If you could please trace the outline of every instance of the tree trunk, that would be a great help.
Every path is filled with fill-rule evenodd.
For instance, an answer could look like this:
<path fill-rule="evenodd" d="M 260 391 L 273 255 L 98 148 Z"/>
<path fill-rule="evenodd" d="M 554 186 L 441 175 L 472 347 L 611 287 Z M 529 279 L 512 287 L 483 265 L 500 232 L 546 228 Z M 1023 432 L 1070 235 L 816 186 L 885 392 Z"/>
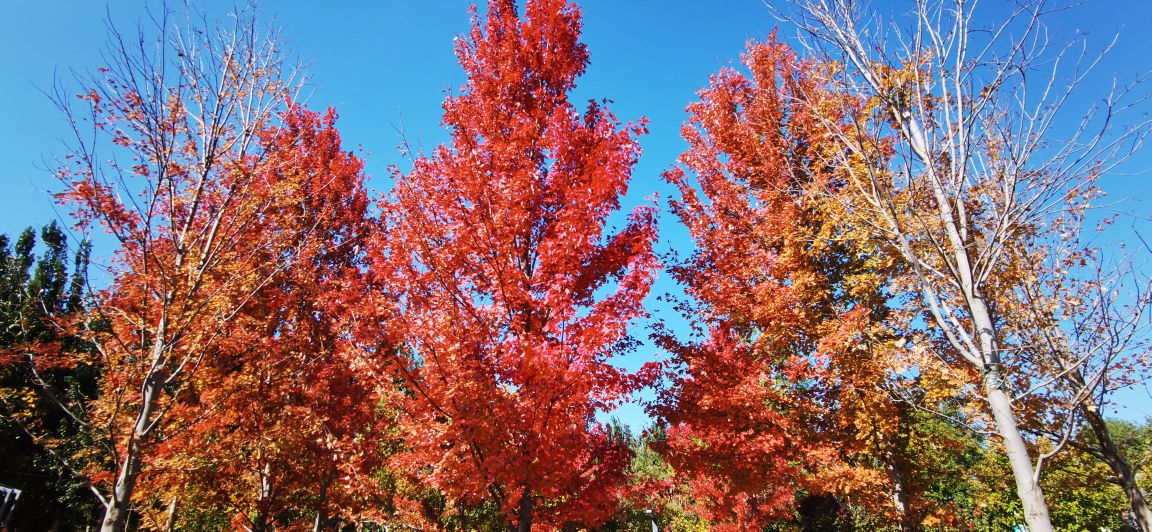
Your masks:
<path fill-rule="evenodd" d="M 532 525 L 533 500 L 528 489 L 525 488 L 520 500 L 518 516 L 519 520 L 517 527 L 517 532 L 530 532 Z"/>
<path fill-rule="evenodd" d="M 899 520 L 899 527 L 902 532 L 912 532 L 916 530 L 909 508 L 906 489 L 902 478 L 903 474 L 898 464 L 893 457 L 885 462 L 885 471 L 892 485 L 891 499 Z"/>
<path fill-rule="evenodd" d="M 127 454 L 116 481 L 101 527 L 101 532 L 121 532 L 126 530 L 127 521 L 131 506 L 131 500 L 137 478 L 139 474 L 141 462 L 141 451 L 138 437 L 134 435 L 131 439 L 126 452 Z"/>
<path fill-rule="evenodd" d="M 1128 498 L 1133 514 L 1143 532 L 1152 532 L 1152 513 L 1142 491 L 1137 482 L 1135 472 L 1115 443 L 1108 427 L 1096 404 L 1090 399 L 1081 406 L 1085 417 L 1096 438 L 1099 452 L 1103 460 L 1112 470 L 1118 483 Z"/>
<path fill-rule="evenodd" d="M 131 501 L 136 481 L 141 471 L 143 462 L 143 442 L 150 430 L 152 415 L 161 386 L 162 379 L 160 374 L 154 371 L 148 376 L 143 387 L 142 400 L 143 405 L 138 415 L 128 442 L 120 472 L 116 480 L 101 526 L 101 532 L 121 532 L 126 530 L 131 507 Z"/>
<path fill-rule="evenodd" d="M 257 507 L 257 513 L 252 528 L 253 532 L 262 532 L 270 529 L 269 523 L 272 504 L 272 470 L 270 462 L 266 462 L 261 468 L 260 491 Z M 257 459 L 263 460 L 263 451 L 261 450 Z"/>
<path fill-rule="evenodd" d="M 1115 477 L 1115 481 L 1122 489 L 1127 497 L 1135 519 L 1143 532 L 1152 532 L 1152 512 L 1142 491 L 1138 484 L 1135 472 L 1126 458 L 1116 445 L 1112 437 L 1111 432 L 1096 402 L 1091 395 L 1080 404 L 1080 409 L 1093 433 L 1097 442 L 1095 450 L 1100 458 L 1110 467 Z M 1086 390 L 1088 386 L 1081 372 L 1079 368 L 1068 373 L 1068 380 L 1076 390 Z M 1065 360 L 1076 360 L 1071 355 L 1071 350 L 1066 347 L 1057 354 Z"/>
<path fill-rule="evenodd" d="M 331 472 L 325 474 L 320 487 L 320 492 L 317 505 L 315 522 L 314 525 L 314 532 L 322 532 L 326 516 L 325 512 L 326 508 L 328 488 L 332 474 Z"/>
<path fill-rule="evenodd" d="M 997 432 L 1001 437 L 1011 468 L 1029 532 L 1050 532 L 1054 530 L 1046 501 L 1025 441 L 1018 427 L 1009 397 L 1004 388 L 999 343 L 994 320 L 975 279 L 960 233 L 953 228 L 949 233 L 960 269 L 962 287 L 975 329 L 983 373 L 983 383 L 988 403 L 993 416 Z"/>
<path fill-rule="evenodd" d="M 990 365 L 986 370 L 984 382 L 986 394 L 990 409 L 994 417 L 997 432 L 1001 437 L 1014 477 L 1018 495 L 1022 503 L 1029 532 L 1050 532 L 1054 530 L 1052 526 L 1048 508 L 1041 488 L 1035 478 L 1035 471 L 1024 440 L 1016 423 L 1008 395 L 1002 388 L 1000 371 L 996 365 Z"/>
<path fill-rule="evenodd" d="M 168 532 L 173 532 L 176 528 L 176 516 L 178 501 L 174 495 L 170 502 L 166 514 L 167 521 L 165 528 Z"/>
<path fill-rule="evenodd" d="M 164 370 L 166 345 L 167 318 L 162 315 L 158 323 L 154 341 L 151 346 L 151 365 L 141 388 L 141 409 L 136 419 L 126 447 L 125 456 L 120 472 L 114 485 L 101 527 L 101 532 L 121 532 L 127 529 L 128 519 L 131 509 L 131 501 L 136 481 L 142 469 L 143 463 L 143 444 L 152 429 L 153 415 L 165 381 Z M 172 295 L 170 291 L 164 298 L 165 305 L 170 303 Z"/>

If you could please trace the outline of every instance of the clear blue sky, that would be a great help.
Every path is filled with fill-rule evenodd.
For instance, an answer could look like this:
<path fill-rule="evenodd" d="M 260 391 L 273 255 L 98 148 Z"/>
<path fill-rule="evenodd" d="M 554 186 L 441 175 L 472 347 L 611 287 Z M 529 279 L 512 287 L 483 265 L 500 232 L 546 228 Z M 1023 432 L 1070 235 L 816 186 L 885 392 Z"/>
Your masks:
<path fill-rule="evenodd" d="M 444 91 L 463 82 L 452 51 L 452 38 L 468 30 L 468 0 L 325 2 L 299 0 L 265 1 L 261 10 L 280 27 L 292 53 L 308 63 L 313 82 L 309 105 L 314 108 L 335 107 L 341 115 L 339 125 L 348 148 L 364 148 L 374 191 L 387 189 L 386 166 L 401 162 L 397 149 L 401 124 L 409 140 L 431 148 L 446 137 L 439 121 Z M 590 48 L 591 64 L 572 98 L 577 102 L 592 98 L 611 98 L 613 111 L 625 121 L 647 116 L 651 133 L 641 140 L 644 152 L 625 206 L 630 207 L 656 191 L 666 198 L 671 191 L 658 178 L 685 146 L 678 136 L 684 108 L 717 69 L 735 62 L 748 39 L 766 37 L 777 24 L 761 0 L 588 0 L 583 2 L 584 40 Z M 144 16 L 144 0 L 121 0 L 108 5 L 88 0 L 46 1 L 13 0 L 6 3 L 0 25 L 0 103 L 4 110 L 0 138 L 0 233 L 11 234 L 60 216 L 47 193 L 56 185 L 43 163 L 50 154 L 63 152 L 59 139 L 67 135 L 66 123 L 39 89 L 51 87 L 54 73 L 66 76 L 69 69 L 92 69 L 101 65 L 100 52 L 104 44 L 106 10 L 120 28 L 130 28 Z M 1085 5 L 1055 19 L 1052 30 L 1055 40 L 1067 39 L 1078 30 L 1088 32 L 1089 44 L 1100 46 L 1121 30 L 1118 46 L 1082 93 L 1085 100 L 1101 97 L 1115 75 L 1124 81 L 1152 68 L 1152 43 L 1147 36 L 1152 18 L 1152 0 L 1088 0 Z M 1104 184 L 1114 197 L 1146 197 L 1148 174 L 1109 177 Z M 1141 418 L 1152 414 L 1152 397 L 1143 389 L 1126 394 L 1124 417 Z M 209 15 L 223 15 L 233 7 L 233 1 L 192 2 Z M 664 244 L 683 248 L 684 238 L 665 214 Z M 626 405 L 619 415 L 635 428 L 647 423 L 640 408 Z M 657 355 L 652 347 L 622 361 L 630 369 Z M 879 13 L 900 12 L 907 3 L 900 0 L 877 0 Z M 1006 0 L 981 0 L 990 17 L 1001 11 Z M 1152 168 L 1151 151 L 1130 164 L 1131 170 Z M 656 289 L 657 293 L 675 289 L 664 276 Z M 665 308 L 652 308 L 658 316 L 673 318 Z"/>

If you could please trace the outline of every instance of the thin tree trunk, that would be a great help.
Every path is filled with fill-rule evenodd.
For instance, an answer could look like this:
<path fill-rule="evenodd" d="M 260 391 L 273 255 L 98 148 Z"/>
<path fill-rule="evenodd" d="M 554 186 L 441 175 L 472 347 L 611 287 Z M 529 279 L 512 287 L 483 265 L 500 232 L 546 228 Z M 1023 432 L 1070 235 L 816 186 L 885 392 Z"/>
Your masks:
<path fill-rule="evenodd" d="M 126 530 L 131 509 L 131 501 L 136 481 L 143 467 L 143 444 L 152 429 L 153 415 L 164 384 L 165 351 L 168 347 L 166 339 L 168 320 L 162 312 L 151 348 L 151 365 L 142 385 L 141 396 L 141 409 L 136 419 L 125 450 L 126 455 L 107 507 L 101 528 L 101 532 L 120 532 Z M 168 292 L 163 299 L 165 306 L 171 302 L 173 292 Z"/>
<path fill-rule="evenodd" d="M 126 450 L 126 457 L 116 481 L 112 495 L 107 505 L 101 528 L 101 532 L 123 532 L 126 528 L 128 515 L 130 511 L 132 494 L 140 468 L 140 446 L 137 438 L 133 436 Z"/>
<path fill-rule="evenodd" d="M 1017 492 L 1024 508 L 1025 520 L 1030 532 L 1050 532 L 1054 530 L 1052 526 L 1048 508 L 1041 488 L 1036 480 L 1034 468 L 1023 437 L 1016 423 L 1008 394 L 1002 389 L 1000 372 L 998 367 L 990 365 L 985 374 L 985 390 L 990 409 L 994 417 L 997 432 L 1001 437 L 1015 480 Z"/>
<path fill-rule="evenodd" d="M 1102 459 L 1112 470 L 1118 483 L 1128 498 L 1133 513 L 1141 529 L 1145 532 L 1152 532 L 1152 512 L 1136 479 L 1135 472 L 1115 443 L 1108 427 L 1096 404 L 1089 399 L 1082 406 L 1083 413 L 1096 438 L 1099 452 Z"/>
<path fill-rule="evenodd" d="M 322 532 L 326 515 L 326 509 L 328 489 L 332 473 L 330 470 L 324 477 L 321 483 L 319 497 L 317 505 L 314 527 L 314 532 Z"/>
<path fill-rule="evenodd" d="M 528 489 L 525 488 L 519 503 L 519 510 L 518 514 L 519 520 L 517 527 L 517 532 L 530 532 L 532 525 L 533 500 Z"/>
<path fill-rule="evenodd" d="M 174 495 L 170 502 L 167 511 L 167 520 L 165 528 L 168 532 L 171 532 L 175 530 L 178 501 Z"/>
<path fill-rule="evenodd" d="M 899 123 L 903 135 L 919 160 L 926 165 L 926 171 L 937 206 L 937 216 L 945 230 L 948 241 L 957 281 L 974 327 L 976 352 L 967 358 L 983 370 L 986 397 L 1009 460 L 1030 532 L 1049 532 L 1053 530 L 1047 504 L 1023 437 L 1018 428 L 1009 397 L 1003 388 L 999 342 L 994 319 L 982 292 L 980 277 L 970 257 L 970 221 L 961 198 L 947 188 L 944 180 L 932 169 L 935 162 L 932 151 L 921 123 L 913 117 L 913 109 L 894 106 L 891 111 Z M 908 254 L 911 263 L 919 259 L 913 254 Z M 942 328 L 951 327 L 950 323 L 940 322 Z M 956 343 L 957 349 L 963 352 L 966 347 Z"/>
<path fill-rule="evenodd" d="M 1129 501 L 1134 516 L 1142 532 L 1152 532 L 1152 512 L 1142 491 L 1137 482 L 1136 473 L 1127 459 L 1116 445 L 1110 430 L 1093 397 L 1089 395 L 1080 405 L 1081 412 L 1093 432 L 1097 442 L 1095 450 L 1098 455 L 1112 470 L 1117 484 L 1121 487 Z M 1088 387 L 1081 371 L 1077 369 L 1068 373 L 1068 379 L 1075 389 L 1084 390 Z M 1065 360 L 1075 360 L 1066 344 L 1058 354 Z"/>
<path fill-rule="evenodd" d="M 917 529 L 913 524 L 903 480 L 903 473 L 896 460 L 891 458 L 885 462 L 885 471 L 892 485 L 891 499 L 899 520 L 899 527 L 902 532 L 912 532 Z"/>
<path fill-rule="evenodd" d="M 161 387 L 162 376 L 154 370 L 146 380 L 143 389 L 143 405 L 135 423 L 125 451 L 125 457 L 108 503 L 101 527 L 101 532 L 121 532 L 126 530 L 134 487 L 143 465 L 143 441 L 150 430 L 149 426 L 152 421 L 152 415 Z M 162 345 L 158 343 L 154 350 L 162 350 Z"/>
<path fill-rule="evenodd" d="M 260 493 L 256 517 L 253 523 L 253 532 L 261 532 L 270 529 L 268 524 L 270 511 L 272 504 L 272 494 L 271 463 L 265 463 L 261 469 L 261 480 Z M 261 451 L 258 458 L 263 459 L 263 452 Z"/>

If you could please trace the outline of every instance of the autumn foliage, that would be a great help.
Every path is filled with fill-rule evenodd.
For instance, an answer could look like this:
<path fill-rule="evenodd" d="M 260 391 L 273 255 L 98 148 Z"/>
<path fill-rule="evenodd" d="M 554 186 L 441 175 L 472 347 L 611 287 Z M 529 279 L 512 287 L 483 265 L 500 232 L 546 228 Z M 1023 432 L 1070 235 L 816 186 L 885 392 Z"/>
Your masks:
<path fill-rule="evenodd" d="M 792 516 L 799 496 L 835 496 L 872 510 L 896 523 L 917 524 L 916 479 L 900 450 L 902 407 L 889 389 L 907 365 L 899 338 L 900 324 L 890 316 L 888 279 L 896 272 L 882 250 L 840 224 L 843 206 L 833 195 L 846 182 L 844 172 L 823 162 L 834 141 L 823 126 L 846 106 L 801 99 L 803 95 L 823 93 L 814 65 L 800 61 L 788 46 L 775 40 L 750 44 L 744 56 L 745 71 L 724 69 L 688 108 L 690 119 L 681 132 L 689 145 L 679 164 L 664 175 L 682 194 L 671 206 L 688 230 L 695 245 L 694 253 L 671 269 L 696 305 L 688 307 L 703 336 L 688 344 L 668 334 L 659 337 L 673 356 L 670 384 L 651 411 L 667 424 L 668 459 L 687 483 L 705 518 L 742 530 Z"/>
<path fill-rule="evenodd" d="M 444 123 L 451 128 L 451 143 L 416 161 L 411 171 L 399 176 L 389 199 L 382 204 L 383 228 L 369 247 L 372 274 L 383 290 L 374 302 L 398 350 L 393 357 L 379 359 L 400 377 L 409 397 L 399 420 L 408 447 L 393 462 L 454 498 L 470 502 L 489 500 L 523 527 L 533 520 L 556 526 L 571 521 L 594 525 L 609 517 L 612 497 L 622 483 L 628 450 L 614 447 L 594 415 L 610 409 L 635 388 L 638 381 L 609 362 L 632 347 L 628 324 L 645 313 L 641 305 L 655 273 L 653 208 L 637 208 L 619 233 L 607 230 L 608 218 L 617 212 L 639 152 L 636 137 L 645 131 L 641 123 L 621 125 L 602 104 L 593 102 L 580 114 L 566 98 L 588 62 L 586 49 L 579 41 L 579 10 L 563 0 L 528 1 L 522 17 L 510 1 L 492 1 L 485 16 L 475 15 L 468 38 L 457 43 L 457 54 L 469 80 L 445 105 Z"/>
<path fill-rule="evenodd" d="M 201 505 L 235 517 L 233 525 L 261 529 L 292 524 L 286 509 L 308 507 L 323 515 L 336 515 L 356 509 L 357 478 L 373 465 L 370 449 L 363 449 L 357 439 L 374 430 L 375 405 L 370 400 L 367 380 L 358 378 L 345 360 L 351 345 L 341 330 L 358 273 L 361 246 L 370 226 L 361 160 L 343 150 L 333 111 L 320 115 L 295 105 L 283 114 L 282 123 L 261 132 L 262 160 L 255 170 L 258 181 L 273 184 L 268 193 L 277 198 L 275 208 L 265 210 L 261 216 L 286 247 L 268 251 L 291 250 L 291 268 L 276 268 L 277 257 L 267 255 L 261 262 L 269 269 L 266 283 L 230 321 L 215 349 L 215 357 L 199 371 L 194 389 L 172 412 L 186 423 L 165 437 L 154 472 L 143 483 L 163 507 L 188 492 L 197 494 Z M 310 523 L 315 517 L 307 514 L 302 520 Z"/>
<path fill-rule="evenodd" d="M 1076 529 L 1121 528 L 1123 507 L 1150 521 L 1139 460 L 1152 446 L 1152 429 L 1105 419 L 1112 392 L 1146 380 L 1152 285 L 1135 267 L 1111 269 L 1084 229 L 1099 192 L 1096 171 L 1017 169 L 1001 155 L 1014 139 L 985 134 L 976 142 L 987 165 L 966 169 L 943 150 L 934 160 L 915 148 L 951 129 L 908 117 L 960 102 L 912 90 L 917 82 L 932 87 L 932 55 L 859 69 L 867 57 L 844 32 L 828 37 L 857 63 L 800 53 L 775 36 L 748 44 L 739 64 L 714 73 L 686 109 L 680 157 L 659 163 L 672 196 L 664 221 L 654 195 L 633 189 L 647 120 L 622 121 L 605 100 L 571 101 L 591 56 L 581 37 L 583 13 L 574 0 L 492 0 L 471 10 L 471 28 L 454 42 L 465 79 L 442 103 L 446 140 L 426 154 L 402 147 L 407 161 L 372 182 L 359 152 L 348 151 L 333 109 L 317 113 L 302 103 L 302 80 L 250 11 L 223 23 L 170 24 L 168 9 L 157 13 L 154 38 L 133 46 L 114 27 L 106 65 L 53 96 L 76 136 L 58 166 L 58 199 L 82 230 L 102 229 L 115 246 L 105 253 L 86 241 L 73 251 L 59 225 L 44 228 L 41 259 L 31 228 L 14 243 L 0 237 L 0 449 L 14 457 L 0 472 L 0 484 L 28 486 L 24 504 L 55 517 L 51 528 L 203 530 L 650 530 L 1001 530 L 1028 523 Z M 639 434 L 609 415 L 638 396 L 654 423 Z M 807 24 L 832 24 L 855 11 L 820 12 L 832 2 L 807 4 Z M 650 293 L 663 267 L 677 286 L 659 298 Z M 637 352 L 652 361 L 634 370 Z"/>
<path fill-rule="evenodd" d="M 271 523 L 277 505 L 305 490 L 308 498 L 324 492 L 339 473 L 336 453 L 357 454 L 346 448 L 373 412 L 364 389 L 338 361 L 343 345 L 337 326 L 344 299 L 339 297 L 349 271 L 355 273 L 357 247 L 366 230 L 366 199 L 360 161 L 342 150 L 333 112 L 323 117 L 293 105 L 282 113 L 279 125 L 262 127 L 252 141 L 255 155 L 238 154 L 221 173 L 187 177 L 187 171 L 171 164 L 165 172 L 178 194 L 159 199 L 148 215 L 163 220 L 148 228 L 141 213 L 122 206 L 110 213 L 97 210 L 115 202 L 114 192 L 82 178 L 64 198 L 95 214 L 125 242 L 117 257 L 119 266 L 114 284 L 102 294 L 95 315 L 107 326 L 87 333 L 103 358 L 102 397 L 88 412 L 93 421 L 110 427 L 107 437 L 117 456 L 138 455 L 149 467 L 139 469 L 137 480 L 161 506 L 193 486 L 211 490 L 222 484 L 251 483 L 253 495 L 218 502 L 225 512 L 255 508 L 252 519 Z M 126 462 L 118 462 L 119 477 L 95 469 L 93 483 L 124 486 Z M 133 393 L 159 384 L 166 388 L 164 394 Z"/>

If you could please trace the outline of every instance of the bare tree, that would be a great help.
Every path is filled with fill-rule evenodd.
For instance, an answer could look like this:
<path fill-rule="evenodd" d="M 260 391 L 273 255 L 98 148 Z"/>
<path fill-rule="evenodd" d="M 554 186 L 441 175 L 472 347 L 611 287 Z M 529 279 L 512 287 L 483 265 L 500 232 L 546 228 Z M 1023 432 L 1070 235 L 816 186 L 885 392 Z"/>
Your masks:
<path fill-rule="evenodd" d="M 1143 530 L 1152 530 L 1152 512 L 1136 479 L 1137 470 L 1115 441 L 1103 413 L 1115 391 L 1146 381 L 1149 376 L 1148 358 L 1152 350 L 1152 279 L 1124 255 L 1106 256 L 1100 249 L 1082 240 L 1085 226 L 1081 210 L 1072 205 L 1067 216 L 1054 222 L 1048 240 L 1038 239 L 1017 250 L 1017 261 L 1038 265 L 1022 277 L 1014 288 L 1014 305 L 1001 311 L 1011 318 L 1004 320 L 1007 335 L 1033 366 L 1029 389 L 1020 395 L 1038 394 L 1053 407 L 1046 423 L 1033 423 L 1034 428 L 1058 442 L 1064 442 L 1106 463 L 1113 472 L 1113 480 L 1127 496 L 1134 516 Z M 1091 433 L 1092 439 L 1074 438 L 1084 424 Z M 1060 446 L 1040 456 L 1042 460 L 1059 451 Z"/>
<path fill-rule="evenodd" d="M 104 437 L 114 470 L 111 482 L 92 482 L 106 509 L 101 530 L 125 530 L 132 507 L 134 487 L 157 443 L 197 418 L 184 413 L 179 420 L 168 419 L 203 367 L 210 364 L 230 321 L 291 261 L 298 236 L 269 232 L 262 225 L 278 200 L 273 186 L 257 171 L 262 161 L 261 133 L 289 105 L 299 86 L 296 71 L 282 59 L 276 39 L 261 29 L 255 11 L 249 8 L 217 23 L 186 10 L 181 18 L 164 5 L 135 35 L 126 35 L 109 23 L 110 40 L 104 67 L 89 75 L 76 75 L 76 82 L 84 88 L 79 100 L 59 83 L 53 97 L 75 133 L 58 174 L 65 189 L 59 196 L 85 222 L 97 222 L 120 243 L 111 272 L 113 285 L 98 296 L 95 321 L 107 325 L 85 332 L 97 347 L 104 369 L 101 399 L 91 412 L 74 415 Z"/>
<path fill-rule="evenodd" d="M 954 356 L 949 360 L 958 373 L 979 372 L 981 392 L 1010 463 L 1029 529 L 1036 532 L 1053 530 L 1038 476 L 1044 456 L 1034 457 L 1023 432 L 1012 394 L 1026 378 L 1024 357 L 1005 342 L 998 299 L 1015 292 L 1005 286 L 1023 265 L 1013 262 L 1012 251 L 1066 213 L 1070 200 L 1090 196 L 1096 178 L 1114 169 L 1138 149 L 1149 131 L 1149 121 L 1141 116 L 1132 128 L 1115 129 L 1115 119 L 1145 99 L 1130 86 L 1115 86 L 1102 102 L 1068 123 L 1066 113 L 1074 92 L 1102 58 L 1074 45 L 1054 45 L 1043 22 L 1057 9 L 1044 0 L 1023 0 L 1008 5 L 998 24 L 981 26 L 974 17 L 975 0 L 913 0 L 907 18 L 887 26 L 866 10 L 866 3 L 852 0 L 792 0 L 794 11 L 777 13 L 800 28 L 812 50 L 829 60 L 829 81 L 837 92 L 855 97 L 828 127 L 843 149 L 835 160 L 849 173 L 855 220 L 885 242 L 907 266 L 921 307 Z"/>

